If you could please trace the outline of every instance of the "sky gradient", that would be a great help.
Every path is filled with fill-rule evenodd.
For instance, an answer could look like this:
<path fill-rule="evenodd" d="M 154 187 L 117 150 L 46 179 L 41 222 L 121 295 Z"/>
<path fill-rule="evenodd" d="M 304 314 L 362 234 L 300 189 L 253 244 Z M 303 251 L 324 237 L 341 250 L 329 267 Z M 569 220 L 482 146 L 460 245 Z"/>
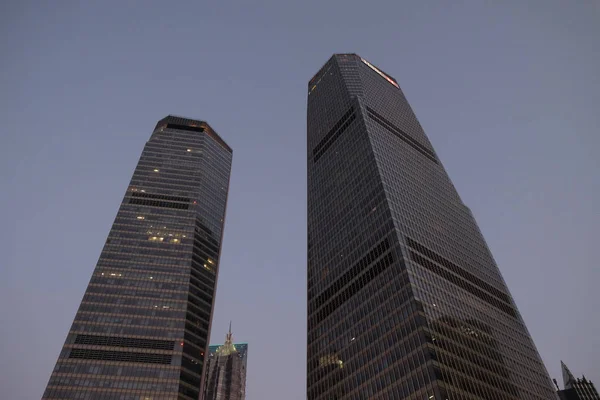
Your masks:
<path fill-rule="evenodd" d="M 600 2 L 589 0 L 574 1 L 546 0 L 496 2 L 488 1 L 330 1 L 179 2 L 133 1 L 78 2 L 6 1 L 0 5 L 0 119 L 3 123 L 0 138 L 0 216 L 6 223 L 0 237 L 0 397 L 13 400 L 40 399 L 144 145 L 157 121 L 170 113 L 205 120 L 235 149 L 211 343 L 222 343 L 231 319 L 235 341 L 248 343 L 247 400 L 305 399 L 306 319 L 306 83 L 334 52 L 356 52 L 397 79 L 465 203 L 471 208 L 550 374 L 560 381 L 560 359 L 578 376 L 583 373 L 600 387 L 600 267 L 593 250 L 600 237 L 600 134 Z"/>

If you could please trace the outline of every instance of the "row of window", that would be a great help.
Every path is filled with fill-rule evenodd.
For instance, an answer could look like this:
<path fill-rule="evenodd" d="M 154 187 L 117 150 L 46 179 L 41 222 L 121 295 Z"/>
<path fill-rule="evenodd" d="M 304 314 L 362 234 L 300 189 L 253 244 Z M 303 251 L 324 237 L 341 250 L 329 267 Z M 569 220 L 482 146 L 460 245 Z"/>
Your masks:
<path fill-rule="evenodd" d="M 512 398 L 518 396 L 518 391 L 515 385 L 510 382 L 510 376 L 502 378 L 494 371 L 490 371 L 485 362 L 480 361 L 476 356 L 472 357 L 468 353 L 452 354 L 441 350 L 437 352 L 441 364 L 453 369 L 453 372 L 448 371 L 445 375 L 451 376 L 456 375 L 455 370 L 468 376 L 503 392 L 504 396 L 508 395 Z M 487 386 L 476 383 L 473 387 L 480 386 L 480 395 L 490 391 L 483 389 Z M 437 340 L 436 344 L 441 347 L 445 347 Z M 456 348 L 449 346 L 450 349 L 456 350 Z M 446 371 L 443 367 L 441 371 Z M 451 377 L 447 380 L 451 381 Z"/>
<path fill-rule="evenodd" d="M 466 292 L 457 292 L 454 284 L 435 274 L 426 269 L 418 268 L 419 272 L 426 276 L 427 282 L 421 282 L 424 278 L 412 276 L 418 295 L 426 305 L 426 311 L 432 323 L 432 328 L 447 337 L 451 337 L 453 341 L 467 348 L 477 351 L 480 357 L 487 357 L 494 360 L 498 360 L 500 351 L 505 362 L 510 363 L 514 382 L 520 386 L 528 386 L 532 382 L 522 382 L 523 379 L 537 378 L 539 373 L 539 364 L 536 358 L 535 350 L 530 348 L 526 337 L 521 334 L 514 334 L 503 325 L 514 320 L 507 318 L 503 318 L 503 313 L 490 305 L 477 299 L 472 299 L 473 295 Z M 456 331 L 469 333 L 462 335 L 452 335 Z M 548 380 L 541 376 L 541 382 Z"/>
<path fill-rule="evenodd" d="M 133 366 L 121 364 L 109 364 L 101 362 L 85 361 L 81 361 L 73 359 L 61 359 L 56 365 L 53 373 L 85 375 L 100 375 L 149 378 L 160 379 L 176 379 L 179 375 L 179 368 L 167 366 L 147 365 L 137 365 Z"/>
<path fill-rule="evenodd" d="M 350 115 L 345 114 L 339 122 L 335 124 L 331 130 L 313 150 L 314 162 L 317 162 L 323 155 L 335 142 L 341 135 L 350 125 L 357 117 L 352 106 L 349 111 Z"/>
<path fill-rule="evenodd" d="M 342 374 L 338 379 L 333 379 L 325 382 L 313 391 L 313 395 L 307 398 L 322 398 L 326 399 L 333 394 L 341 392 L 348 393 L 360 388 L 363 384 L 367 384 L 379 381 L 386 382 L 389 376 L 389 381 L 399 383 L 403 381 L 408 386 L 409 394 L 414 393 L 431 381 L 436 380 L 436 375 L 429 376 L 424 366 L 429 360 L 422 348 L 398 345 L 392 346 L 386 351 L 374 355 L 372 359 L 366 358 L 359 368 L 353 369 L 351 375 Z M 418 339 L 420 335 L 412 335 L 407 339 Z M 387 386 L 381 385 L 375 392 L 385 389 Z M 425 372 L 424 377 L 419 371 Z"/>
<path fill-rule="evenodd" d="M 142 363 L 157 364 L 171 364 L 172 358 L 172 354 L 157 354 L 132 352 L 105 350 L 97 350 L 72 348 L 69 354 L 69 358 L 74 359 L 80 359 L 125 362 Z"/>
<path fill-rule="evenodd" d="M 133 198 L 133 197 L 129 199 L 129 204 L 156 207 L 160 207 L 186 210 L 189 209 L 189 204 L 171 202 L 154 200 L 143 199 Z"/>
<path fill-rule="evenodd" d="M 317 352 L 318 358 L 311 357 L 307 368 L 308 372 L 308 383 L 309 387 L 324 379 L 330 374 L 331 370 L 320 368 L 323 354 L 328 355 L 334 348 L 337 356 L 343 363 L 343 367 L 351 375 L 363 367 L 367 355 L 385 353 L 391 347 L 403 346 L 408 354 L 421 342 L 412 336 L 422 326 L 418 325 L 423 322 L 420 316 L 414 314 L 414 306 L 408 300 L 395 310 L 393 315 L 386 316 L 384 321 L 378 320 L 367 332 L 361 332 L 344 344 L 332 345 L 327 346 L 328 350 Z M 388 330 L 386 321 L 397 320 L 398 324 Z M 404 335 L 392 334 L 393 330 Z M 403 315 L 404 319 L 397 317 Z"/>
<path fill-rule="evenodd" d="M 365 268 L 382 255 L 390 248 L 389 241 L 385 239 L 370 251 L 353 266 L 349 269 L 327 289 L 317 296 L 309 307 L 309 313 L 320 307 L 331 299 L 331 297 L 345 286 L 351 281 L 361 274 Z"/>
<path fill-rule="evenodd" d="M 413 261 L 439 275 L 459 287 L 465 290 L 483 300 L 489 304 L 497 308 L 513 318 L 517 319 L 517 315 L 513 307 L 508 305 L 473 285 L 442 268 L 433 262 L 411 250 L 410 255 Z"/>
<path fill-rule="evenodd" d="M 382 204 L 385 200 L 383 195 L 371 197 L 372 202 L 363 205 L 364 200 L 355 202 L 354 207 L 349 209 L 348 213 L 356 213 L 360 215 L 359 219 L 356 224 L 347 225 L 346 229 L 340 233 L 329 237 L 327 241 L 322 241 L 320 246 L 312 246 L 313 238 L 309 244 L 309 263 L 317 260 L 316 265 L 325 265 L 334 272 L 336 268 L 345 269 L 349 263 L 362 257 L 364 252 L 368 250 L 367 246 L 375 240 L 378 236 L 371 234 L 383 228 L 393 229 L 393 225 L 388 218 L 388 223 L 383 223 L 386 212 Z M 337 277 L 335 273 L 330 276 L 324 275 L 310 268 L 309 273 L 308 284 L 310 297 L 329 286 L 333 285 L 333 279 Z M 340 259 L 343 254 L 344 258 Z"/>
<path fill-rule="evenodd" d="M 154 338 L 181 339 L 182 333 L 180 328 L 172 328 L 161 326 L 160 328 L 156 328 L 145 326 L 137 326 L 117 324 L 113 325 L 105 324 L 101 325 L 94 323 L 84 323 L 75 321 L 71 328 L 71 333 L 99 334 L 108 335 L 127 335 L 144 336 Z"/>
<path fill-rule="evenodd" d="M 396 219 L 413 228 L 421 227 L 424 231 L 424 235 L 419 235 L 420 240 L 427 240 L 431 246 L 441 247 L 470 270 L 477 273 L 487 281 L 491 281 L 496 287 L 503 288 L 503 282 L 483 242 L 472 217 L 461 201 L 443 169 L 425 165 L 418 165 L 413 154 L 402 151 L 396 146 L 381 135 L 373 135 L 376 155 L 382 165 L 383 179 L 388 188 L 390 204 Z"/>
<path fill-rule="evenodd" d="M 160 400 L 182 400 L 182 398 L 176 395 L 171 393 L 152 391 L 137 391 L 121 389 L 94 389 L 90 388 L 86 390 L 82 390 L 82 388 L 76 388 L 70 389 L 62 386 L 60 387 L 49 387 L 44 394 L 42 400 L 135 400 L 160 398 Z M 194 398 L 183 398 L 188 400 L 197 400 Z"/>
<path fill-rule="evenodd" d="M 133 271 L 127 268 L 115 267 L 97 267 L 94 273 L 94 276 L 114 277 L 128 278 L 126 279 L 150 280 L 162 282 L 174 282 L 185 283 L 189 282 L 189 273 L 180 272 L 172 269 L 167 273 L 154 271 L 152 268 L 144 269 L 144 271 Z"/>
<path fill-rule="evenodd" d="M 318 324 L 335 310 L 349 298 L 353 296 L 357 293 L 386 269 L 393 264 L 394 260 L 392 253 L 388 253 L 388 254 L 366 271 L 362 276 L 336 295 L 329 303 L 316 313 L 315 317 L 309 322 L 309 326 Z"/>
<path fill-rule="evenodd" d="M 419 312 L 414 301 L 407 300 L 401 304 L 397 304 L 398 299 L 393 301 L 395 308 L 393 312 L 388 313 L 381 309 L 377 312 L 371 314 L 367 322 L 372 323 L 366 331 L 357 330 L 356 336 L 348 337 L 346 341 L 333 343 L 321 342 L 321 349 L 317 352 L 309 352 L 309 361 L 308 365 L 309 377 L 309 383 L 313 381 L 323 374 L 322 370 L 316 369 L 318 358 L 334 350 L 344 362 L 344 366 L 349 373 L 353 373 L 362 367 L 365 362 L 387 351 L 392 347 L 403 343 L 408 352 L 420 344 L 415 338 L 411 339 L 411 334 L 425 326 L 425 319 Z"/>
<path fill-rule="evenodd" d="M 100 304 L 94 303 L 82 302 L 78 311 L 84 312 L 105 313 L 132 316 L 142 316 L 164 318 L 176 318 L 180 319 L 185 317 L 185 304 L 179 305 L 180 309 L 171 309 L 170 306 L 164 305 L 160 306 L 155 304 L 149 308 L 139 308 L 120 306 L 108 305 L 101 303 Z"/>
<path fill-rule="evenodd" d="M 152 298 L 159 299 L 171 299 L 186 300 L 188 290 L 182 291 L 166 291 L 162 290 L 158 291 L 146 290 L 141 290 L 140 288 L 120 287 L 116 287 L 105 285 L 89 285 L 87 289 L 86 293 L 94 293 L 112 295 L 116 295 L 131 296 Z"/>
<path fill-rule="evenodd" d="M 142 318 L 132 317 L 125 315 L 116 315 L 106 314 L 90 313 L 79 311 L 76 316 L 74 321 L 79 322 L 88 322 L 102 324 L 113 324 L 141 326 L 156 326 L 166 328 L 181 328 L 182 324 L 181 319 L 167 319 L 155 317 L 153 318 Z"/>
<path fill-rule="evenodd" d="M 80 335 L 82 334 L 76 336 L 74 343 L 76 344 L 100 346 L 115 347 L 120 347 L 141 348 L 163 350 L 173 350 L 175 342 L 173 341 L 150 339 L 144 339 L 125 337 L 108 336 L 88 335 Z"/>
<path fill-rule="evenodd" d="M 355 315 L 349 315 L 342 324 L 333 329 L 313 343 L 309 345 L 308 354 L 308 377 L 314 372 L 318 358 L 332 349 L 336 349 L 344 360 L 352 365 L 352 358 L 373 346 L 381 346 L 378 339 L 397 328 L 398 333 L 402 332 L 401 325 L 412 318 L 414 312 L 419 311 L 416 302 L 412 301 L 410 286 L 406 287 L 385 300 L 383 304 L 377 302 L 377 296 L 364 300 L 371 307 L 376 307 L 372 310 L 367 310 Z M 404 331 L 407 335 L 419 326 L 413 325 L 410 329 Z M 340 330 L 348 323 L 352 326 L 344 331 Z"/>
<path fill-rule="evenodd" d="M 168 301 L 144 298 L 143 297 L 133 296 L 126 297 L 111 295 L 86 293 L 83 298 L 82 303 L 92 303 L 111 304 L 129 306 L 145 307 L 165 309 L 185 309 L 186 305 L 185 300 L 179 301 Z"/>
<path fill-rule="evenodd" d="M 367 107 L 368 115 L 371 119 L 399 138 L 406 143 L 432 161 L 437 164 L 438 162 L 433 152 L 414 139 L 405 132 L 399 128 L 394 125 L 370 107 Z"/>
<path fill-rule="evenodd" d="M 166 246 L 155 246 L 154 244 L 144 241 L 135 246 L 111 244 L 113 243 L 107 243 L 101 254 L 101 258 L 115 258 L 117 259 L 129 256 L 133 259 L 144 257 L 154 258 L 155 257 L 177 257 L 180 259 L 189 254 L 184 247 Z"/>
<path fill-rule="evenodd" d="M 370 329 L 379 323 L 381 315 L 393 315 L 396 311 L 400 312 L 402 307 L 413 295 L 409 280 L 406 272 L 390 271 L 381 275 L 380 279 L 383 283 L 377 287 L 376 282 L 370 284 L 379 290 L 371 292 L 371 297 L 359 299 L 356 295 L 339 309 L 338 313 L 345 318 L 332 318 L 326 323 L 321 324 L 317 329 L 308 330 L 308 343 L 309 361 L 311 354 L 326 350 L 329 346 L 342 349 L 355 337 L 357 349 L 374 340 L 370 334 Z"/>
<path fill-rule="evenodd" d="M 507 294 L 501 291 L 452 262 L 417 242 L 406 236 L 406 241 L 408 246 L 426 256 L 430 259 L 447 268 L 456 274 L 476 285 L 489 292 L 508 304 L 511 304 L 511 300 Z"/>
<path fill-rule="evenodd" d="M 171 382 L 142 381 L 138 380 L 116 380 L 109 378 L 96 378 L 88 377 L 82 378 L 78 377 L 60 376 L 52 376 L 48 385 L 56 387 L 64 386 L 79 387 L 90 387 L 106 389 L 119 389 L 142 390 L 148 390 L 162 392 L 170 392 L 177 391 L 179 381 Z"/>

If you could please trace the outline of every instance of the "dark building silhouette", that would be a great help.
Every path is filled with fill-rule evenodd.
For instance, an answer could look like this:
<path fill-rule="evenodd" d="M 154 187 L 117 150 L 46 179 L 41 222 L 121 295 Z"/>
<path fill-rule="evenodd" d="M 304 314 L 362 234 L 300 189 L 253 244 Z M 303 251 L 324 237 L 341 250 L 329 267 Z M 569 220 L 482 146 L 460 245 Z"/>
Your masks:
<path fill-rule="evenodd" d="M 557 399 L 551 381 L 509 291 L 469 209 L 462 201 L 395 79 L 356 54 L 335 54 L 309 82 L 307 123 L 308 215 L 308 276 L 307 399 L 497 399 Z"/>
<path fill-rule="evenodd" d="M 591 381 L 587 380 L 584 375 L 582 378 L 575 378 L 564 362 L 561 361 L 561 365 L 564 387 L 563 391 L 559 389 L 555 379 L 554 382 L 559 390 L 558 393 L 561 400 L 600 400 L 600 395 Z"/>
<path fill-rule="evenodd" d="M 197 400 L 200 392 L 207 341 L 209 337 L 214 296 L 217 280 L 232 157 L 232 150 L 206 122 L 173 116 L 169 116 L 159 121 L 144 148 L 77 313 L 44 394 L 43 399 L 130 400 Z"/>
<path fill-rule="evenodd" d="M 213 345 L 209 346 L 209 352 L 206 369 L 207 373 L 205 389 L 204 400 L 241 400 L 245 399 L 246 380 L 248 345 L 247 343 L 232 343 L 231 325 L 225 339 L 224 345 Z"/>

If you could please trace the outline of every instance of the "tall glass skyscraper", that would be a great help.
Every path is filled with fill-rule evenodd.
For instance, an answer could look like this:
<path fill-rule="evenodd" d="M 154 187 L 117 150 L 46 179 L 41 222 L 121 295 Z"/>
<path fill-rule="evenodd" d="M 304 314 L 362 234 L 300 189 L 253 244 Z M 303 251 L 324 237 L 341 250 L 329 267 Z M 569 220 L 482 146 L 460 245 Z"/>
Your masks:
<path fill-rule="evenodd" d="M 395 79 L 356 54 L 337 54 L 332 57 L 310 81 L 308 87 L 308 278 L 307 399 L 486 399 L 491 400 L 556 399 L 551 381 L 509 291 L 468 207 L 463 203 Z"/>
<path fill-rule="evenodd" d="M 206 122 L 171 116 L 159 121 L 145 146 L 55 367 L 43 397 L 48 399 L 125 400 L 196 400 L 199 396 L 217 280 L 232 157 L 232 150 Z"/>
<path fill-rule="evenodd" d="M 205 380 L 205 386 L 203 396 L 201 400 L 245 400 L 248 343 L 233 343 L 231 324 L 223 345 L 210 345 L 206 366 L 207 376 Z"/>
<path fill-rule="evenodd" d="M 600 396 L 594 385 L 591 381 L 587 380 L 585 376 L 581 378 L 575 378 L 565 363 L 561 361 L 561 366 L 563 378 L 564 388 L 563 390 L 558 390 L 558 395 L 561 400 L 600 400 Z M 558 388 L 559 387 L 555 379 L 554 382 Z"/>

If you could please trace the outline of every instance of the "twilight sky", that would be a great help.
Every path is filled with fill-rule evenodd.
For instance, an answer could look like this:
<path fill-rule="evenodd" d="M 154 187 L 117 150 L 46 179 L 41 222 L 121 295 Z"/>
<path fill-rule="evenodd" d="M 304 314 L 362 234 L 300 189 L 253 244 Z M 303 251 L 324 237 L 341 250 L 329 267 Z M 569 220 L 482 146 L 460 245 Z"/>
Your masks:
<path fill-rule="evenodd" d="M 231 319 L 235 340 L 249 342 L 247 400 L 305 399 L 306 181 L 306 82 L 334 52 L 356 52 L 397 79 L 463 199 L 475 215 L 551 376 L 560 379 L 560 359 L 564 360 L 577 376 L 583 373 L 600 387 L 600 264 L 593 251 L 600 237 L 600 135 L 600 3 L 594 0 L 466 1 L 221 1 L 4 1 L 0 6 L 0 214 L 5 227 L 0 232 L 0 397 L 13 400 L 40 399 L 144 144 L 157 120 L 170 113 L 207 120 L 234 149 L 233 169 L 211 342 L 221 342 Z"/>

